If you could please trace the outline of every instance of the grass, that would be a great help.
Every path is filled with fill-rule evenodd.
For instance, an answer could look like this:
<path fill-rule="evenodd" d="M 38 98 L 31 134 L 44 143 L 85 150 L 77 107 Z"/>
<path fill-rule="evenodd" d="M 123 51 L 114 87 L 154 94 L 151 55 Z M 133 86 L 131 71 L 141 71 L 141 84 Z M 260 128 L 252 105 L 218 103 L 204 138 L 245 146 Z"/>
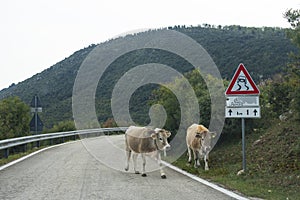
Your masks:
<path fill-rule="evenodd" d="M 234 191 L 238 191 L 246 196 L 259 198 L 276 200 L 283 199 L 300 199 L 300 124 L 293 122 L 280 123 L 279 122 L 267 130 L 254 131 L 250 133 L 246 133 L 246 146 L 247 168 L 246 173 L 237 176 L 237 172 L 242 169 L 242 146 L 241 141 L 233 141 L 229 143 L 218 144 L 210 154 L 210 171 L 204 171 L 204 161 L 201 162 L 201 168 L 195 169 L 193 165 L 188 166 L 186 153 L 172 164 L 184 170 Z"/>

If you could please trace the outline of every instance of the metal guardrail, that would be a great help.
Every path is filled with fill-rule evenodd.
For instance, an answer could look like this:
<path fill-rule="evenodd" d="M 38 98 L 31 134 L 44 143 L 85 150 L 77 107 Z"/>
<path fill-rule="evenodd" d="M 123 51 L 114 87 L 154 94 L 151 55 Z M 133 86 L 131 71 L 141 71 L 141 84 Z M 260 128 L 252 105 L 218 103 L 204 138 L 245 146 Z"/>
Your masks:
<path fill-rule="evenodd" d="M 44 134 L 34 135 L 22 137 L 0 140 L 0 150 L 4 150 L 4 157 L 8 158 L 9 152 L 9 148 L 24 145 L 35 142 L 37 142 L 37 146 L 39 147 L 39 143 L 40 141 L 49 140 L 60 138 L 62 138 L 74 136 L 74 137 L 78 136 L 87 137 L 90 135 L 94 134 L 98 134 L 105 133 L 121 131 L 126 131 L 127 127 L 116 127 L 112 128 L 105 128 L 93 129 L 89 129 L 74 131 L 64 132 L 60 132 Z"/>

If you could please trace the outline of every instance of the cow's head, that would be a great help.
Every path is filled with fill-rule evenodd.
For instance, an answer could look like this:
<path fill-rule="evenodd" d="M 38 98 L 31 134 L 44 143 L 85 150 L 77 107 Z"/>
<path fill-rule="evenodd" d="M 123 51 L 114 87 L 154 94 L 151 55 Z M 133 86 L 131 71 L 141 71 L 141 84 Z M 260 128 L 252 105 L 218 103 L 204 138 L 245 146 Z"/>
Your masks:
<path fill-rule="evenodd" d="M 204 131 L 202 134 L 202 146 L 201 144 L 202 151 L 207 152 L 211 151 L 211 143 L 212 139 L 216 137 L 217 133 L 216 132 Z"/>
<path fill-rule="evenodd" d="M 208 131 L 209 133 L 209 130 L 205 127 L 202 125 L 198 125 L 197 130 L 196 128 L 196 133 L 195 137 L 199 139 L 204 140 L 204 139 L 207 134 Z"/>
<path fill-rule="evenodd" d="M 169 142 L 168 144 L 167 137 L 168 139 L 171 135 L 171 132 L 164 129 L 157 128 L 153 131 L 155 131 L 155 133 L 152 133 L 151 136 L 156 144 L 158 149 L 161 150 L 165 150 L 165 149 L 170 147 Z"/>
<path fill-rule="evenodd" d="M 198 125 L 198 126 L 197 130 L 196 135 L 195 137 L 197 138 L 201 138 L 201 145 L 202 151 L 206 152 L 211 150 L 211 143 L 212 139 L 216 137 L 216 132 L 210 132 L 207 128 L 202 125 Z"/>

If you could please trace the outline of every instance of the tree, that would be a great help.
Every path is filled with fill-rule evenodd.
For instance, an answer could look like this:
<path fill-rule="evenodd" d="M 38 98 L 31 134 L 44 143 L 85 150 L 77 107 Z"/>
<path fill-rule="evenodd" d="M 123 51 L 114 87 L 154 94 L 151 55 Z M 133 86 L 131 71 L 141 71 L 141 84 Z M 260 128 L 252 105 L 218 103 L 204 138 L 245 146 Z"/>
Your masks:
<path fill-rule="evenodd" d="M 29 134 L 29 129 L 30 129 L 29 125 L 30 121 L 30 109 L 28 105 L 21 101 L 19 97 L 10 97 L 1 101 L 0 102 L 0 139 L 4 139 L 24 136 Z"/>
<path fill-rule="evenodd" d="M 290 94 L 292 101 L 291 105 L 298 114 L 298 117 L 300 117 L 300 56 L 299 52 L 297 53 L 291 53 L 290 56 L 293 60 L 288 66 L 288 78 L 289 84 L 293 89 L 293 90 Z M 296 10 L 290 9 L 284 15 L 284 16 L 288 21 L 291 25 L 292 29 L 287 30 L 287 35 L 295 45 L 299 48 L 300 48 L 300 10 Z"/>
<path fill-rule="evenodd" d="M 75 124 L 74 121 L 68 120 L 66 121 L 59 122 L 59 123 L 54 125 L 53 128 L 52 128 L 46 132 L 54 133 L 52 132 L 59 132 L 72 131 L 76 130 Z"/>
<path fill-rule="evenodd" d="M 208 91 L 207 84 L 212 84 L 216 83 L 216 79 L 213 77 L 208 75 L 207 79 L 207 83 L 204 80 L 201 76 L 201 74 L 198 70 L 194 70 L 186 73 L 184 75 L 186 79 L 192 87 L 194 94 L 188 92 L 186 88 L 186 83 L 184 78 L 179 78 L 170 83 L 167 84 L 168 87 L 161 86 L 159 89 L 155 90 L 153 95 L 154 97 L 153 104 L 159 104 L 163 106 L 167 114 L 167 118 L 165 126 L 168 130 L 175 131 L 179 128 L 180 122 L 185 124 L 191 121 L 194 116 L 190 116 L 194 112 L 193 107 L 190 107 L 191 100 L 195 94 L 198 101 L 200 116 L 200 121 L 195 123 L 199 123 L 208 126 L 210 121 L 211 113 L 211 105 L 210 92 L 219 92 L 221 91 Z M 185 97 L 185 101 L 180 103 L 185 105 L 180 105 L 176 96 L 167 88 L 171 88 L 174 90 L 181 91 Z M 191 117 L 191 119 L 182 118 L 182 115 Z M 181 114 L 181 112 L 181 107 L 186 108 L 182 112 L 186 112 Z"/>
<path fill-rule="evenodd" d="M 284 15 L 284 16 L 288 21 L 291 25 L 292 28 L 287 30 L 287 35 L 295 45 L 299 48 L 300 48 L 300 10 L 295 10 L 289 9 Z M 299 53 L 293 53 L 289 55 L 294 59 L 294 60 L 293 64 L 288 67 L 295 68 L 293 71 L 293 72 L 298 74 L 299 76 L 300 74 L 299 75 L 300 68 L 299 70 L 300 62 L 300 57 Z"/>
<path fill-rule="evenodd" d="M 103 123 L 102 127 L 105 128 L 116 127 L 117 125 L 113 118 L 109 118 Z"/>

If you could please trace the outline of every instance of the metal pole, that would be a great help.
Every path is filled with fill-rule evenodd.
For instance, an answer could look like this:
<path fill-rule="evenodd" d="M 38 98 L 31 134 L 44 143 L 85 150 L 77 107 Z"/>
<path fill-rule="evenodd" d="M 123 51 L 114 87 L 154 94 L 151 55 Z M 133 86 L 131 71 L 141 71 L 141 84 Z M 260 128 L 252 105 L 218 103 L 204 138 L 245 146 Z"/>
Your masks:
<path fill-rule="evenodd" d="M 4 150 L 4 157 L 7 158 L 9 157 L 9 148 L 5 149 Z"/>
<path fill-rule="evenodd" d="M 37 97 L 35 94 L 35 134 L 37 134 Z"/>
<path fill-rule="evenodd" d="M 245 120 L 246 119 L 242 118 L 242 146 L 243 162 L 243 169 L 245 173 L 246 169 L 246 152 L 245 145 L 246 147 L 245 140 Z"/>

